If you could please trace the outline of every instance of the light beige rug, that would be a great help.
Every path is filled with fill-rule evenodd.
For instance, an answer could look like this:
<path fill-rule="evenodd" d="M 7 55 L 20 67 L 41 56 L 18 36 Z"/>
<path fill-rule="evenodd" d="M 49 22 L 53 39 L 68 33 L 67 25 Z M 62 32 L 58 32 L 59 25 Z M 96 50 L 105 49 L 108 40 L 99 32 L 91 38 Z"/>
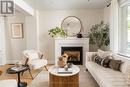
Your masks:
<path fill-rule="evenodd" d="M 99 87 L 97 83 L 96 82 L 88 71 L 86 71 L 86 68 L 82 66 L 78 66 L 80 67 L 79 83 L 79 87 Z M 38 75 L 31 83 L 28 87 L 49 87 L 48 83 L 49 85 L 49 73 L 47 71 L 43 71 L 38 74 Z"/>

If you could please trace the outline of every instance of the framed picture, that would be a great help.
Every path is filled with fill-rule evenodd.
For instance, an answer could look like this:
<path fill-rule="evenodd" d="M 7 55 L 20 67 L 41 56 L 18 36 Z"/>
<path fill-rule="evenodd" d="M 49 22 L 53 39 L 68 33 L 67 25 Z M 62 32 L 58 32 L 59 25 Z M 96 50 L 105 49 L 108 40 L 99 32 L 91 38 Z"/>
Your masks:
<path fill-rule="evenodd" d="M 19 38 L 23 38 L 23 24 L 21 23 L 13 23 L 12 22 L 11 27 L 12 38 L 16 39 Z"/>

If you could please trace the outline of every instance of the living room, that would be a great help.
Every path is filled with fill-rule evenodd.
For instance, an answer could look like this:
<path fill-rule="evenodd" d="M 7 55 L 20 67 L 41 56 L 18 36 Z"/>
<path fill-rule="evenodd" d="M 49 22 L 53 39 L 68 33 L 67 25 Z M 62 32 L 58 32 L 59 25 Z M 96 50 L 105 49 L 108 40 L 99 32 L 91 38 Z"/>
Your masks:
<path fill-rule="evenodd" d="M 1 73 L 0 78 L 0 87 L 63 87 L 129 87 L 130 83 L 130 68 L 128 67 L 130 63 L 129 59 L 130 57 L 129 53 L 130 45 L 130 1 L 128 0 L 65 0 L 67 1 L 61 0 L 56 1 L 50 0 L 7 0 L 0 1 L 1 6 L 0 19 L 0 28 L 1 26 L 0 35 L 0 69 Z M 22 67 L 22 69 L 17 69 L 18 67 Z M 10 6 L 10 5 L 12 5 L 12 10 Z M 8 8 L 10 10 L 4 10 Z M 6 4 L 10 4 L 9 6 Z"/>

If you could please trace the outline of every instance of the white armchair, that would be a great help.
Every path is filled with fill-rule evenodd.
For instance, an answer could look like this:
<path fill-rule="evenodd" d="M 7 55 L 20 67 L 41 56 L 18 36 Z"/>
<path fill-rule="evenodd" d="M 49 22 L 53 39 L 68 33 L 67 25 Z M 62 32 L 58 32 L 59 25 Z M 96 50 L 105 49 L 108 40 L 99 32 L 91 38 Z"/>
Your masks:
<path fill-rule="evenodd" d="M 42 52 L 34 50 L 25 50 L 23 53 L 26 58 L 28 58 L 28 63 L 31 69 L 38 69 L 42 67 L 46 67 L 45 68 L 48 72 L 47 66 L 46 68 L 47 62 L 48 62 L 46 58 L 45 59 L 42 53 Z"/>

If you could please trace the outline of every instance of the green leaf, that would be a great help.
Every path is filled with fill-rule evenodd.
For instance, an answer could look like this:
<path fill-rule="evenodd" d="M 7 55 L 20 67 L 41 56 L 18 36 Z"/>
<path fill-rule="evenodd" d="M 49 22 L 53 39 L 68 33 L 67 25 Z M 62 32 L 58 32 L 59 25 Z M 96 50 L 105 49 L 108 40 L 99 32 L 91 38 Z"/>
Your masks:
<path fill-rule="evenodd" d="M 108 24 L 104 24 L 104 21 L 101 21 L 100 24 L 98 24 L 92 25 L 92 26 L 89 33 L 88 37 L 90 38 L 90 44 L 96 44 L 98 46 L 104 46 L 102 45 L 108 46 L 110 44 L 109 33 L 109 25 Z"/>
<path fill-rule="evenodd" d="M 58 36 L 56 35 L 61 35 L 59 36 L 63 37 L 67 36 L 67 33 L 62 29 L 58 27 L 54 27 L 56 28 L 51 29 L 48 31 L 50 36 L 53 37 Z"/>

